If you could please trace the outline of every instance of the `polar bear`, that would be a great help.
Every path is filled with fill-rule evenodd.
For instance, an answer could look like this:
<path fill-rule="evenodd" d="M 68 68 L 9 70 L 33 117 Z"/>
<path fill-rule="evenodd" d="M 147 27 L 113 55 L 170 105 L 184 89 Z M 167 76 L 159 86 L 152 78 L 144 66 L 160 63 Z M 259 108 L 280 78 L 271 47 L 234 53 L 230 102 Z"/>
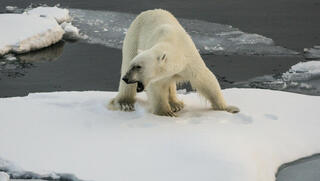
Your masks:
<path fill-rule="evenodd" d="M 176 112 L 180 111 L 184 107 L 184 103 L 176 98 L 176 82 L 182 82 L 189 81 L 194 89 L 195 89 L 210 102 L 213 110 L 222 110 L 234 113 L 240 112 L 237 107 L 227 105 L 222 94 L 220 86 L 215 76 L 206 66 L 192 40 L 188 34 L 173 15 L 168 11 L 160 9 L 146 11 L 137 16 L 130 26 L 127 32 L 123 43 L 122 56 L 121 76 L 118 95 L 110 101 L 108 108 L 114 110 L 133 111 L 134 107 L 136 92 L 140 92 L 146 89 L 151 112 L 157 115 L 166 116 L 176 116 Z"/>

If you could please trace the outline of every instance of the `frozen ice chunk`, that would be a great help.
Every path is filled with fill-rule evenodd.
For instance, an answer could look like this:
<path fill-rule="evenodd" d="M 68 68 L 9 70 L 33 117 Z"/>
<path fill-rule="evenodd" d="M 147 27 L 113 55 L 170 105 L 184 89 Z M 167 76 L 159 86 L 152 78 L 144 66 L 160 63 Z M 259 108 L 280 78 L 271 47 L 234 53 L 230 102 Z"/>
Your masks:
<path fill-rule="evenodd" d="M 49 46 L 61 40 L 64 33 L 64 31 L 54 19 L 49 18 L 45 18 L 33 16 L 29 16 L 25 14 L 0 14 L 0 19 L 1 25 L 0 32 L 1 36 L 0 43 L 0 56 L 10 52 L 18 53 L 22 53 L 38 49 Z"/>
<path fill-rule="evenodd" d="M 320 59 L 320 45 L 317 45 L 312 48 L 305 48 L 304 51 L 304 57 L 307 59 Z"/>
<path fill-rule="evenodd" d="M 69 11 L 66 9 L 64 9 L 56 7 L 39 7 L 29 10 L 26 11 L 25 14 L 32 15 L 34 15 L 44 17 L 50 17 L 55 18 L 58 23 L 60 24 L 64 22 L 70 21 L 71 19 L 70 14 L 69 16 Z"/>
<path fill-rule="evenodd" d="M 14 61 L 18 59 L 12 54 L 7 54 L 9 55 L 6 55 L 5 54 L 4 59 L 8 61 Z"/>
<path fill-rule="evenodd" d="M 65 33 L 63 36 L 64 39 L 69 40 L 76 40 L 80 38 L 79 29 L 71 24 L 72 23 L 65 22 L 61 24 L 61 27 L 64 29 Z"/>
<path fill-rule="evenodd" d="M 6 6 L 5 10 L 6 8 L 6 12 L 11 13 L 15 12 L 18 8 L 15 6 Z"/>

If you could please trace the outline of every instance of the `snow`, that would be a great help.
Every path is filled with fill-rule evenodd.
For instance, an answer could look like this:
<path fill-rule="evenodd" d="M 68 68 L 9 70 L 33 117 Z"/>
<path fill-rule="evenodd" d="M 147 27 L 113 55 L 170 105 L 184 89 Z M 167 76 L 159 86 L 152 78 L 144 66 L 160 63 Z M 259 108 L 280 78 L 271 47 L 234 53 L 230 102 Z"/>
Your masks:
<path fill-rule="evenodd" d="M 0 181 L 9 181 L 9 177 L 10 178 L 8 174 L 4 172 L 0 172 Z"/>
<path fill-rule="evenodd" d="M 278 167 L 285 163 L 320 152 L 319 131 L 320 123 L 318 109 L 320 102 L 320 97 L 302 95 L 277 91 L 253 89 L 227 89 L 222 92 L 229 103 L 238 106 L 242 111 L 238 114 L 234 114 L 211 110 L 206 102 L 195 93 L 191 93 L 178 96 L 185 101 L 186 108 L 179 113 L 177 118 L 172 118 L 156 116 L 146 112 L 147 101 L 144 93 L 138 95 L 138 100 L 135 112 L 127 112 L 109 111 L 106 107 L 109 100 L 117 94 L 113 92 L 102 92 L 96 91 L 72 92 L 35 93 L 24 97 L 0 98 L 0 142 L 1 146 L 0 157 L 9 160 L 24 169 L 36 173 L 72 173 L 83 180 L 103 181 L 107 180 L 120 181 L 143 181 L 147 180 L 160 181 L 166 180 L 170 181 L 177 180 L 191 181 L 198 180 L 204 181 L 211 180 L 238 181 L 274 181 Z"/>
<path fill-rule="evenodd" d="M 25 14 L 31 15 L 44 17 L 48 17 L 55 18 L 58 23 L 60 24 L 64 22 L 67 22 L 71 20 L 71 18 L 69 14 L 69 10 L 61 8 L 55 7 L 39 7 L 32 9 L 25 12 Z"/>
<path fill-rule="evenodd" d="M 54 19 L 31 16 L 26 15 L 22 14 L 0 14 L 0 20 L 1 24 L 0 33 L 2 35 L 0 41 L 0 56 L 10 52 L 18 53 L 22 53 L 46 47 L 51 45 L 61 40 L 64 33 L 63 29 L 62 29 Z"/>

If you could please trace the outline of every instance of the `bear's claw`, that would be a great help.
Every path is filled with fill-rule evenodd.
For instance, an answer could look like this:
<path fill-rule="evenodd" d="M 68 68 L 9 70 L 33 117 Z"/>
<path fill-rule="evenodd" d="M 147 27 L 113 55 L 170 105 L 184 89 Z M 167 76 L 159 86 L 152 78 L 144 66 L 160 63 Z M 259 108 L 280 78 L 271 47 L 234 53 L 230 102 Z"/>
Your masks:
<path fill-rule="evenodd" d="M 183 109 L 184 107 L 184 103 L 180 101 L 178 102 L 169 102 L 171 109 L 173 112 L 177 112 Z"/>
<path fill-rule="evenodd" d="M 225 110 L 228 112 L 232 113 L 236 113 L 240 112 L 240 109 L 238 107 L 234 106 L 228 106 Z"/>
<path fill-rule="evenodd" d="M 130 103 L 119 103 L 120 105 L 120 110 L 128 112 L 134 111 L 135 109 L 134 110 L 134 105 Z"/>
<path fill-rule="evenodd" d="M 130 103 L 132 102 L 123 101 L 119 101 L 115 98 L 111 100 L 108 106 L 108 109 L 113 110 L 118 110 L 130 112 L 135 110 L 134 107 L 134 102 Z"/>

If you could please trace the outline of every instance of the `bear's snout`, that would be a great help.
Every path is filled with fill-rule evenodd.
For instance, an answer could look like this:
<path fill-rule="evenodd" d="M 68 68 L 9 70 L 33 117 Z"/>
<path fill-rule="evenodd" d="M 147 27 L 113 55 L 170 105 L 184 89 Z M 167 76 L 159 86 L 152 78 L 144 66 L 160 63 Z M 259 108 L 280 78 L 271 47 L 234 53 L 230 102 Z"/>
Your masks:
<path fill-rule="evenodd" d="M 135 81 L 130 78 L 128 78 L 130 77 L 126 74 L 122 79 L 125 83 L 130 84 L 136 83 L 138 81 Z"/>
<path fill-rule="evenodd" d="M 125 75 L 122 79 L 122 80 L 128 84 L 129 80 Z"/>

